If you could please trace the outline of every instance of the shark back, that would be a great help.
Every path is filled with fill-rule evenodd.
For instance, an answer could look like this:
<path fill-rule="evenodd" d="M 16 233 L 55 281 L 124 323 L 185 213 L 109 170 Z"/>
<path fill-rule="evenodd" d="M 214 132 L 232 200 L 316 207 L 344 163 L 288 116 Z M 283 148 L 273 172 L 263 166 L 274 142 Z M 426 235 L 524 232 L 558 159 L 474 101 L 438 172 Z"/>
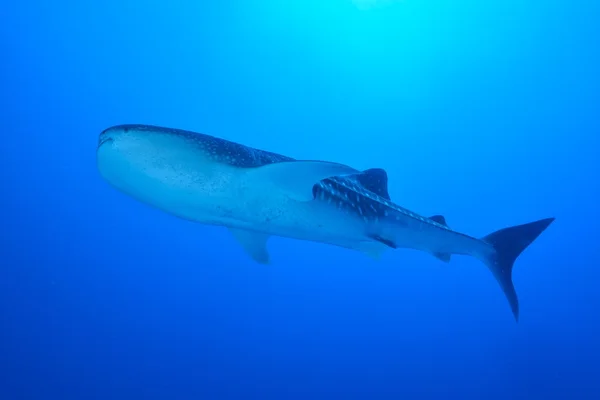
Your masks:
<path fill-rule="evenodd" d="M 316 199 L 336 204 L 339 208 L 345 208 L 356 213 L 367 222 L 379 222 L 385 219 L 391 219 L 398 220 L 407 218 L 422 223 L 426 223 L 438 228 L 451 231 L 443 219 L 435 217 L 428 218 L 413 212 L 394 203 L 390 198 L 387 185 L 387 175 L 384 169 L 375 168 L 366 170 L 360 173 L 343 177 L 332 177 L 319 182 L 313 188 L 313 194 Z"/>
<path fill-rule="evenodd" d="M 373 186 L 371 191 L 361 183 L 360 175 L 365 173 L 344 177 L 334 177 L 328 178 L 317 183 L 313 187 L 313 193 L 315 200 L 331 203 L 341 209 L 345 209 L 350 212 L 357 214 L 366 221 L 375 221 L 385 216 L 386 205 L 384 201 L 387 200 L 381 194 L 387 194 L 387 188 L 378 190 Z"/>
<path fill-rule="evenodd" d="M 363 224 L 364 238 L 379 242 L 389 248 L 409 247 L 429 250 L 436 257 L 446 262 L 450 261 L 450 254 L 429 249 L 429 245 L 421 237 L 424 232 L 437 236 L 443 236 L 449 234 L 454 234 L 470 240 L 474 239 L 448 228 L 443 216 L 437 215 L 426 217 L 411 211 L 396 204 L 391 200 L 387 188 L 387 175 L 383 169 L 371 169 L 352 175 L 331 177 L 316 184 L 313 188 L 313 194 L 316 201 L 326 202 L 344 213 L 360 219 Z M 419 231 L 419 235 L 414 234 Z"/>
<path fill-rule="evenodd" d="M 132 125 L 118 126 L 126 132 L 129 130 L 139 132 L 147 132 L 153 134 L 160 134 L 177 136 L 186 140 L 189 144 L 201 150 L 215 162 L 229 165 L 234 167 L 243 168 L 255 168 L 274 163 L 289 161 L 295 161 L 293 158 L 275 153 L 254 148 L 224 139 L 201 133 L 178 129 L 147 125 Z"/>
<path fill-rule="evenodd" d="M 313 181 L 312 188 L 312 199 L 319 201 L 326 201 L 359 216 L 367 222 L 376 222 L 391 216 L 406 217 L 429 223 L 444 229 L 450 229 L 444 224 L 418 215 L 393 203 L 390 198 L 387 185 L 388 177 L 385 169 L 374 168 L 342 176 L 333 176 Z M 270 167 L 281 163 L 283 171 L 288 171 L 284 165 L 298 160 L 276 153 L 250 147 L 242 144 L 201 133 L 179 129 L 148 125 L 128 124 L 114 127 L 105 131 L 108 135 L 101 134 L 100 146 L 106 138 L 110 139 L 110 131 L 118 130 L 124 133 L 133 132 L 143 135 L 155 135 L 167 137 L 177 137 L 187 147 L 197 149 L 211 162 L 241 169 L 260 169 L 265 166 Z M 294 184 L 299 181 L 310 180 L 312 175 L 287 174 L 280 180 L 281 184 Z"/>

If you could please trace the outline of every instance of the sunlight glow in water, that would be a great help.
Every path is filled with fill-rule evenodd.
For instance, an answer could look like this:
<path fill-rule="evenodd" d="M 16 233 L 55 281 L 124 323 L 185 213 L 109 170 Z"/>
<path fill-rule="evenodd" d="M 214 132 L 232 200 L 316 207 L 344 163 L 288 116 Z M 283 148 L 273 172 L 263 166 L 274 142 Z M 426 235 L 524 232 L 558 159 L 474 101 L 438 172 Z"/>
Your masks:
<path fill-rule="evenodd" d="M 352 0 L 353 3 L 360 9 L 366 10 L 371 9 L 376 7 L 380 7 L 389 5 L 400 0 Z"/>

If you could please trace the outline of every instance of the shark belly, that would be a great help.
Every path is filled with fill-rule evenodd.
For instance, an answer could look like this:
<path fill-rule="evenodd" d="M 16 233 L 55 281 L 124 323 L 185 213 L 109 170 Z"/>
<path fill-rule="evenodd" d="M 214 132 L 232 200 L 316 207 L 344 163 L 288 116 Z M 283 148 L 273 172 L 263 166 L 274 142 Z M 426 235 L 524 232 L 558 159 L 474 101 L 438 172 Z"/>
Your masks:
<path fill-rule="evenodd" d="M 276 186 L 267 182 L 250 178 L 247 170 L 205 159 L 200 153 L 194 157 L 182 155 L 180 164 L 161 163 L 160 158 L 150 162 L 152 155 L 147 154 L 134 157 L 111 145 L 104 145 L 98 149 L 97 159 L 101 175 L 120 191 L 144 203 L 180 218 L 199 223 L 246 230 L 272 235 L 319 242 L 350 248 L 360 248 L 362 242 L 369 241 L 364 235 L 364 222 L 329 204 L 316 201 L 299 201 L 289 197 Z"/>
<path fill-rule="evenodd" d="M 297 239 L 326 243 L 348 248 L 359 249 L 362 243 L 370 240 L 365 235 L 365 225 L 363 221 L 331 205 L 314 200 L 306 202 L 297 201 L 288 197 L 284 194 L 273 191 L 268 196 L 246 197 L 245 209 L 240 214 L 240 219 L 249 220 L 252 228 L 275 235 Z"/>
<path fill-rule="evenodd" d="M 132 157 L 121 149 L 108 145 L 104 145 L 98 149 L 97 159 L 101 175 L 117 189 L 139 201 L 181 218 L 209 224 L 219 222 L 215 218 L 221 214 L 227 216 L 227 210 L 222 210 L 221 204 L 223 200 L 235 196 L 232 192 L 232 184 L 235 178 L 233 171 L 211 163 L 199 157 L 191 163 L 184 158 L 180 165 L 174 165 L 170 163 L 161 163 L 160 159 L 154 159 L 150 154 L 143 154 L 138 157 Z"/>

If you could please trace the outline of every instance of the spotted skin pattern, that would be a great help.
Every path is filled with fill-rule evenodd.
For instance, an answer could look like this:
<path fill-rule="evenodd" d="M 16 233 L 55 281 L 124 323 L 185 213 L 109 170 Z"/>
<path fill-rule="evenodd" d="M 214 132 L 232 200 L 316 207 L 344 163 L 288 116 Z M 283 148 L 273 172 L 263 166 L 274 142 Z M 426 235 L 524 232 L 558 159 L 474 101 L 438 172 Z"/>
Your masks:
<path fill-rule="evenodd" d="M 298 221 L 274 228 L 258 230 L 261 236 L 248 236 L 247 228 L 237 229 L 249 252 L 257 261 L 262 262 L 268 256 L 264 247 L 269 234 L 315 240 L 346 247 L 360 249 L 355 243 L 349 246 L 345 236 L 348 226 L 364 228 L 367 237 L 393 248 L 409 248 L 426 251 L 447 263 L 451 254 L 460 254 L 472 256 L 484 263 L 492 272 L 504 293 L 516 320 L 519 316 L 519 303 L 512 280 L 513 265 L 519 255 L 554 221 L 553 217 L 501 229 L 478 239 L 450 229 L 441 216 L 426 217 L 419 215 L 392 202 L 387 191 L 387 175 L 383 169 L 371 169 L 349 175 L 330 177 L 314 183 L 312 189 L 314 203 L 308 202 L 312 213 L 304 213 L 300 226 L 308 218 L 312 230 L 324 218 L 338 230 L 325 240 L 314 232 L 308 235 L 298 227 Z M 115 136 L 130 130 L 135 134 L 143 132 L 154 135 L 169 135 L 184 139 L 177 141 L 176 149 L 183 144 L 184 151 L 179 150 L 178 156 L 190 157 L 193 165 L 197 156 L 211 158 L 217 163 L 231 166 L 230 170 L 259 168 L 268 164 L 297 161 L 292 158 L 250 147 L 204 134 L 177 129 L 143 125 L 119 125 L 107 129 L 100 134 L 98 145 L 99 168 L 109 181 L 118 182 L 122 174 L 128 175 L 132 168 L 120 166 L 124 153 L 114 152 L 111 146 L 100 152 L 102 144 L 115 140 Z M 283 209 L 306 209 L 306 202 L 288 201 Z M 165 197 L 161 191 L 146 190 L 149 194 L 159 198 Z M 330 206 L 356 218 L 345 219 L 343 213 L 334 213 Z M 135 178 L 132 180 L 131 192 L 138 195 Z M 174 141 L 165 140 L 164 144 L 167 152 Z M 351 224 L 335 224 L 340 219 Z M 146 175 L 149 171 L 133 171 Z M 141 153 L 143 162 L 144 150 L 135 149 Z M 223 183 L 217 180 L 219 184 L 228 185 L 229 181 Z M 361 219 L 365 222 L 360 224 L 354 224 Z M 196 172 L 193 167 L 187 174 Z M 229 227 L 221 218 L 220 223 Z M 365 243 L 360 237 L 358 244 Z M 148 166 L 142 162 L 142 169 Z M 316 222 L 310 218 L 319 218 Z M 174 213 L 172 208 L 167 211 Z"/>
<path fill-rule="evenodd" d="M 333 177 L 317 182 L 313 187 L 314 200 L 327 202 L 347 211 L 356 213 L 367 222 L 378 222 L 383 219 L 392 218 L 398 221 L 405 217 L 448 231 L 457 233 L 446 226 L 428 218 L 417 214 L 394 203 L 387 198 L 368 189 L 361 183 L 355 174 L 343 177 Z M 180 136 L 189 141 L 191 146 L 197 146 L 212 156 L 216 162 L 224 163 L 238 168 L 257 168 L 269 164 L 281 162 L 296 161 L 296 159 L 275 153 L 253 148 L 237 143 L 205 134 L 180 129 L 160 127 L 149 125 L 132 125 L 120 125 L 123 131 L 133 130 L 138 132 L 161 133 Z M 384 182 L 372 181 L 373 185 L 387 185 L 387 176 Z M 375 179 L 378 177 L 364 176 L 369 172 L 364 172 L 361 179 Z M 382 193 L 387 193 L 387 187 L 380 187 Z M 103 139 L 100 135 L 100 145 Z"/>

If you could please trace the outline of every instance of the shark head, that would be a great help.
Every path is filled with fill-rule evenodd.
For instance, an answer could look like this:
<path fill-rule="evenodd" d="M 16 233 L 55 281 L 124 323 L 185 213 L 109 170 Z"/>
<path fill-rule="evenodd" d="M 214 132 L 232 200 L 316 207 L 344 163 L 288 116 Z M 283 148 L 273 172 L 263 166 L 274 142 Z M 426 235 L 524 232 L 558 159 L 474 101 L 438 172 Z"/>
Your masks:
<path fill-rule="evenodd" d="M 99 135 L 97 158 L 99 168 L 101 172 L 106 171 L 106 167 L 116 162 L 125 162 L 147 169 L 154 169 L 162 165 L 163 167 L 182 166 L 188 161 L 192 161 L 195 166 L 200 162 L 220 164 L 238 168 L 254 168 L 285 161 L 294 161 L 289 157 L 256 149 L 223 139 L 204 134 L 184 130 L 145 125 L 116 125 L 105 130 Z"/>
<path fill-rule="evenodd" d="M 207 160 L 225 163 L 231 163 L 235 161 L 234 149 L 227 149 L 222 146 L 217 146 L 217 139 L 210 136 L 181 130 L 143 125 L 119 125 L 108 128 L 99 134 L 97 154 L 98 165 L 101 170 L 104 164 L 113 161 L 115 157 L 129 162 L 135 165 L 148 163 L 155 164 L 180 164 L 187 157 L 192 156 L 196 161 L 199 155 Z"/>
<path fill-rule="evenodd" d="M 246 147 L 207 135 L 183 130 L 144 125 L 117 125 L 109 128 L 100 133 L 96 152 L 97 166 L 101 176 L 111 185 L 120 191 L 142 202 L 179 215 L 197 199 L 200 202 L 225 190 L 232 186 L 232 181 L 241 170 L 259 165 L 260 161 Z"/>
<path fill-rule="evenodd" d="M 352 168 L 341 164 L 319 161 L 295 160 L 289 157 L 254 148 L 208 135 L 189 131 L 145 125 L 117 125 L 104 130 L 99 136 L 97 151 L 97 167 L 102 177 L 117 189 L 141 201 L 169 211 L 180 210 L 191 205 L 215 201 L 220 196 L 233 196 L 231 191 L 238 185 L 252 186 L 253 193 L 247 194 L 254 197 L 258 191 L 280 191 L 299 201 L 308 201 L 314 198 L 312 190 L 315 183 L 327 177 L 358 172 Z"/>

